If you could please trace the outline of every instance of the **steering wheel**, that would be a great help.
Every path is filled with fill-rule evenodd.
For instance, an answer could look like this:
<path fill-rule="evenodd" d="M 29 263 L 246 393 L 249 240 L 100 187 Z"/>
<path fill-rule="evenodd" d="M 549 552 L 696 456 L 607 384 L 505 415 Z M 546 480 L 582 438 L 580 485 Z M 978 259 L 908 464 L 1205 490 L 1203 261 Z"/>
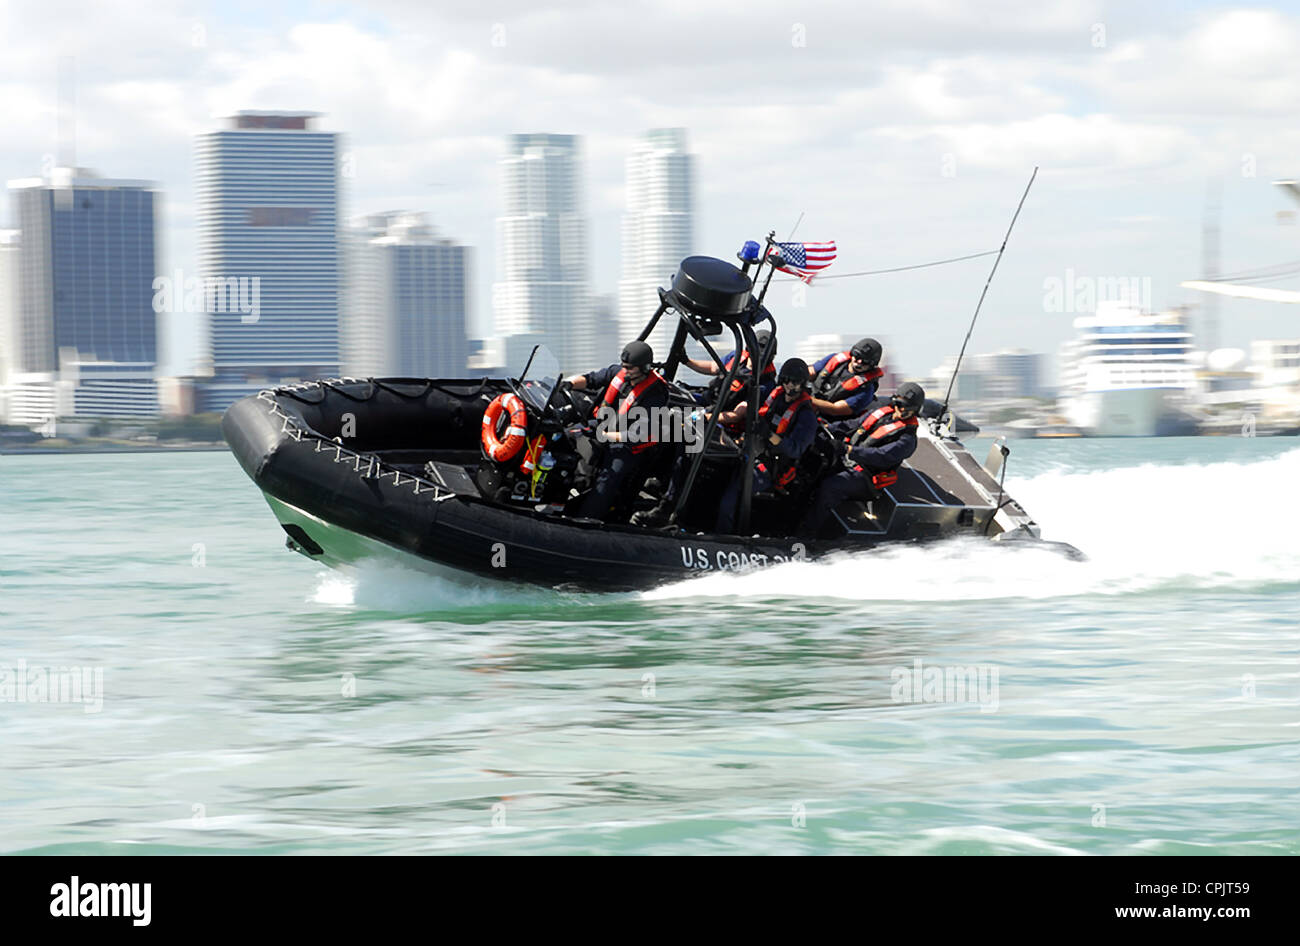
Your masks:
<path fill-rule="evenodd" d="M 566 384 L 562 383 L 550 403 L 550 408 L 563 426 L 568 427 L 575 423 L 586 422 L 590 416 L 594 405 L 594 399 L 590 398 L 585 391 L 579 391 Z"/>

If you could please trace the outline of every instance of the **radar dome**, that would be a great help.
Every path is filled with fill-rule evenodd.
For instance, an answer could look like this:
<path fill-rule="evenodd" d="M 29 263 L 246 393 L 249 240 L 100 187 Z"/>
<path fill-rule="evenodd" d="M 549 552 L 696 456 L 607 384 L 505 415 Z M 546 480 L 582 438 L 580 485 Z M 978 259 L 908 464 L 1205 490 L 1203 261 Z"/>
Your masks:
<path fill-rule="evenodd" d="M 1246 354 L 1242 349 L 1234 348 L 1222 348 L 1212 351 L 1207 358 L 1207 367 L 1212 371 L 1223 372 L 1237 370 L 1243 366 L 1246 360 Z"/>

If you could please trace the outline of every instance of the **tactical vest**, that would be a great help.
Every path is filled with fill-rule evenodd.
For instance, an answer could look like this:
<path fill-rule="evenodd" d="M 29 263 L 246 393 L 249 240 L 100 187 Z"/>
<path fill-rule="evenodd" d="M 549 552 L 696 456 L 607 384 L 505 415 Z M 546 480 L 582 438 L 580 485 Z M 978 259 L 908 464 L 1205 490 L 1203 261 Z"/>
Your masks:
<path fill-rule="evenodd" d="M 851 374 L 851 351 L 845 351 L 833 355 L 813 381 L 812 390 L 815 397 L 833 403 L 850 396 L 871 382 L 876 381 L 883 376 L 883 370 L 877 366 L 861 374 Z"/>
<path fill-rule="evenodd" d="M 627 385 L 625 368 L 620 370 L 606 387 L 602 401 L 593 410 L 593 419 L 598 419 L 602 408 L 611 407 L 618 401 L 617 412 L 620 416 L 626 415 L 644 393 L 656 384 L 665 384 L 664 379 L 655 371 L 650 371 L 645 378 L 635 384 L 626 394 L 621 394 Z M 633 454 L 638 454 L 654 446 L 656 442 L 652 440 L 646 443 L 628 444 Z"/>
<path fill-rule="evenodd" d="M 710 403 L 717 403 L 718 412 L 733 411 L 738 404 L 746 400 L 746 390 L 751 373 L 745 362 L 749 354 L 746 349 L 740 356 L 741 366 L 725 394 L 719 399 L 722 383 L 726 373 L 730 371 L 737 358 L 734 354 L 725 361 L 722 371 L 710 386 Z M 762 380 L 767 381 L 773 380 L 776 373 L 775 367 L 769 362 L 762 372 Z"/>
<path fill-rule="evenodd" d="M 769 460 L 758 462 L 757 469 L 762 472 L 770 473 L 773 485 L 779 489 L 790 485 L 796 477 L 798 460 L 785 457 L 774 457 Z M 811 407 L 811 395 L 804 390 L 792 401 L 787 404 L 771 431 L 781 438 L 785 436 L 802 410 Z M 784 398 L 785 393 L 783 387 L 778 386 L 769 394 L 759 412 L 759 421 L 767 420 L 770 424 L 770 416 L 779 398 Z"/>
<path fill-rule="evenodd" d="M 918 418 L 914 416 L 903 420 L 895 418 L 893 406 L 886 405 L 872 412 L 865 417 L 859 427 L 847 440 L 848 444 L 854 448 L 865 442 L 867 446 L 877 447 L 886 445 L 899 439 L 907 430 L 918 426 Z M 897 482 L 897 467 L 888 470 L 874 471 L 872 475 L 873 486 L 879 489 Z M 866 472 L 861 465 L 855 464 L 852 469 L 856 472 Z"/>

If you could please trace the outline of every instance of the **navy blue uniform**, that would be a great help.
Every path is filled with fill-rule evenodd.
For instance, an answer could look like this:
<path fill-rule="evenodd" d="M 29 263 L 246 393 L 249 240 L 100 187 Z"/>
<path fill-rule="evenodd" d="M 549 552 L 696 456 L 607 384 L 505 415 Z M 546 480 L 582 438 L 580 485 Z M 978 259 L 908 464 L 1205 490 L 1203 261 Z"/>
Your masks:
<path fill-rule="evenodd" d="M 852 499 L 868 499 L 876 494 L 871 482 L 872 473 L 896 469 L 915 452 L 917 445 L 916 425 L 909 425 L 885 439 L 883 443 L 871 444 L 864 438 L 849 454 L 849 458 L 860 467 L 861 471 L 845 470 L 830 476 L 822 482 L 812 506 L 800 525 L 799 535 L 816 537 L 830 517 L 833 510 L 840 502 Z M 861 418 L 832 424 L 829 431 L 839 439 L 853 434 L 861 425 Z M 887 424 L 893 419 L 891 415 L 883 418 L 880 423 Z"/>
<path fill-rule="evenodd" d="M 628 487 L 637 484 L 657 449 L 648 443 L 626 442 L 607 442 L 601 468 L 597 473 L 595 485 L 579 507 L 578 516 L 608 520 Z M 668 403 L 668 388 L 661 378 L 643 390 L 637 398 L 633 410 L 664 408 Z M 601 391 L 602 397 L 597 403 L 597 411 L 603 403 L 604 391 L 622 369 L 618 363 L 584 375 L 588 391 Z M 624 386 L 610 407 L 617 410 L 636 385 L 626 380 Z"/>
<path fill-rule="evenodd" d="M 868 381 L 862 386 L 842 398 L 847 404 L 852 415 L 856 416 L 865 413 L 874 399 L 878 388 L 878 380 L 874 379 Z M 814 378 L 822 372 L 831 360 L 842 353 L 834 352 L 817 361 L 812 367 Z M 851 376 L 846 370 L 845 377 Z"/>
<path fill-rule="evenodd" d="M 715 377 L 715 382 L 705 391 L 696 394 L 696 402 L 710 409 L 717 400 L 719 392 L 717 387 L 725 376 L 726 371 L 724 367 Z M 775 371 L 770 363 L 759 379 L 760 399 L 765 399 L 775 385 Z M 743 387 L 739 392 L 731 393 L 722 402 L 722 410 L 734 410 L 735 406 L 742 401 L 747 392 Z M 735 380 L 747 386 L 752 373 L 746 360 L 740 365 Z M 736 357 L 736 350 L 731 350 L 721 358 L 724 366 Z"/>
<path fill-rule="evenodd" d="M 772 487 L 773 468 L 779 464 L 795 463 L 813 443 L 817 432 L 816 412 L 810 401 L 797 411 L 779 444 L 771 446 L 767 439 L 776 428 L 778 420 L 788 407 L 784 389 L 778 392 L 757 432 L 762 437 L 770 459 L 756 468 L 753 477 L 753 493 L 762 492 Z M 737 473 L 723 494 L 715 527 L 717 533 L 728 533 L 733 530 L 736 508 L 742 485 L 742 473 Z"/>
<path fill-rule="evenodd" d="M 692 460 L 687 456 L 683 445 L 675 444 L 668 485 L 661 502 L 671 504 L 675 503 L 685 483 Z M 729 392 L 727 397 L 721 399 L 721 412 L 733 411 L 747 399 L 748 390 L 747 386 L 751 373 L 747 365 L 742 363 L 735 380 L 747 385 L 737 392 Z M 720 394 L 717 386 L 726 373 L 719 373 L 714 384 L 705 391 L 695 394 L 695 401 L 712 412 Z M 775 386 L 775 372 L 770 368 L 761 375 L 759 382 L 759 400 L 764 402 Z M 745 420 L 730 426 L 719 421 L 719 428 L 734 438 L 742 434 L 745 428 Z M 724 365 L 736 356 L 735 350 L 730 350 L 722 359 Z"/>

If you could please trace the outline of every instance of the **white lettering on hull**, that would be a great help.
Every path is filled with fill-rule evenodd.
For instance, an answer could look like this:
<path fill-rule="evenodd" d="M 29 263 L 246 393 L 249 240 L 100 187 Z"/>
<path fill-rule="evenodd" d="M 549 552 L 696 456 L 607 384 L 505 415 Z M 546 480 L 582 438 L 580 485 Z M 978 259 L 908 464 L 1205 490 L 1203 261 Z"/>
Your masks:
<path fill-rule="evenodd" d="M 682 545 L 681 550 L 683 567 L 695 570 L 736 571 L 747 570 L 792 561 L 801 561 L 806 559 L 806 548 L 800 543 L 795 543 L 789 554 L 778 554 L 720 549 L 711 554 L 707 548 Z"/>

